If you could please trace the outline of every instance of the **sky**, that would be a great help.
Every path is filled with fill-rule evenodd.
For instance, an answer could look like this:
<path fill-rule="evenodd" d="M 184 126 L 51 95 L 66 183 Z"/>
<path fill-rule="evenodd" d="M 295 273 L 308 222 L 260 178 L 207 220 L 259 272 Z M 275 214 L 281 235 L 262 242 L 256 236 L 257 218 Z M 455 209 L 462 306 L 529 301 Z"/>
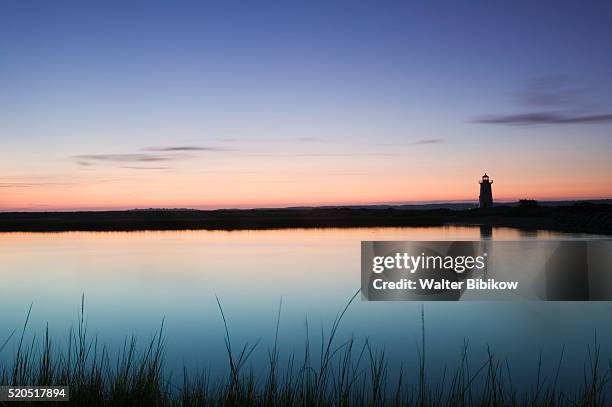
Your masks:
<path fill-rule="evenodd" d="M 0 210 L 63 210 L 168 207 L 214 208 L 395 203 L 477 200 L 479 179 L 485 171 L 492 177 L 494 200 L 612 198 L 612 2 L 473 1 L 469 2 L 153 2 L 39 2 L 3 0 L 0 5 Z"/>

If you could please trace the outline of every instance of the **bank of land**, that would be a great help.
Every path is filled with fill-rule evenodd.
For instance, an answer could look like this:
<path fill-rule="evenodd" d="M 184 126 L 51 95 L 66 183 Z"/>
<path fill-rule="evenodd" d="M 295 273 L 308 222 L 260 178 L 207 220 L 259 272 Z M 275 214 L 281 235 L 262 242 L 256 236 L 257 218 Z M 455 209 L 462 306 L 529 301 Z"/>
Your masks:
<path fill-rule="evenodd" d="M 156 209 L 144 210 L 79 212 L 0 212 L 0 231 L 126 231 L 149 230 L 189 230 L 193 229 L 226 230 L 293 228 L 363 227 L 470 225 L 480 225 L 484 227 L 512 227 L 530 230 L 537 229 L 587 233 L 612 234 L 612 204 L 576 203 L 571 205 L 526 207 L 520 206 L 499 206 L 489 209 L 463 209 L 427 208 L 423 209 L 395 207 L 336 207 L 314 208 L 194 210 Z"/>

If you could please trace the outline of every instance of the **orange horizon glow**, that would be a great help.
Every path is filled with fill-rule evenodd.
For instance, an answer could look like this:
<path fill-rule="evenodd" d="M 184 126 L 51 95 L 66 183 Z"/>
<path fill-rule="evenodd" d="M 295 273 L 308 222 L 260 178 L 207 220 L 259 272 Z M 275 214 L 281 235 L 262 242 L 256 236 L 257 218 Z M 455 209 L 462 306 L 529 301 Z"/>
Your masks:
<path fill-rule="evenodd" d="M 399 181 L 383 180 L 362 186 L 358 180 L 350 178 L 322 185 L 312 182 L 297 182 L 279 187 L 263 188 L 255 184 L 246 184 L 233 189 L 219 187 L 201 189 L 178 183 L 143 183 L 136 185 L 125 183 L 109 186 L 92 185 L 76 187 L 72 186 L 52 185 L 41 187 L 3 188 L 0 211 L 60 211 L 83 210 L 117 210 L 159 208 L 191 208 L 196 209 L 251 208 L 311 206 L 371 205 L 386 204 L 411 204 L 445 202 L 478 202 L 478 183 L 467 183 L 435 184 L 441 188 L 433 188 L 425 182 L 413 182 L 411 188 L 409 179 Z M 507 180 L 507 187 L 502 181 L 493 183 L 493 194 L 495 202 L 512 202 L 521 199 L 534 199 L 542 201 L 587 200 L 612 199 L 612 188 L 607 184 L 575 186 L 569 191 L 561 185 L 552 185 L 545 191 L 538 184 L 517 186 L 518 182 L 511 183 Z"/>
<path fill-rule="evenodd" d="M 588 151 L 579 150 L 572 144 L 552 151 L 546 141 L 540 139 L 538 148 L 524 149 L 526 141 L 516 142 L 512 150 L 503 147 L 504 139 L 497 144 L 470 143 L 459 139 L 438 143 L 385 148 L 372 144 L 340 144 L 317 142 L 266 143 L 233 145 L 225 150 L 222 143 L 218 150 L 187 151 L 180 153 L 161 153 L 143 148 L 124 149 L 119 155 L 101 155 L 104 159 L 90 159 L 84 165 L 81 157 L 92 157 L 61 149 L 40 155 L 29 151 L 7 156 L 0 163 L 0 211 L 111 210 L 145 208 L 186 208 L 203 209 L 390 204 L 466 201 L 478 201 L 480 178 L 486 170 L 493 180 L 493 200 L 498 202 L 534 199 L 542 201 L 600 199 L 612 199 L 612 163 L 609 159 L 606 139 L 601 148 L 589 147 Z M 164 159 L 161 164 L 147 160 Z M 264 153 L 275 149 L 276 153 Z"/>

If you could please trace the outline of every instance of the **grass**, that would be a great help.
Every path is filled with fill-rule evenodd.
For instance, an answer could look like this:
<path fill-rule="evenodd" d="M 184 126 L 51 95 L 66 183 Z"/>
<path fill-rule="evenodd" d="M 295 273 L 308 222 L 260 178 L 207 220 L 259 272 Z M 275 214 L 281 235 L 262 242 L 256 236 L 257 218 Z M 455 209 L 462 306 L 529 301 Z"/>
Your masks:
<path fill-rule="evenodd" d="M 377 349 L 367 339 L 360 346 L 353 337 L 341 341 L 338 332 L 343 317 L 358 294 L 357 292 L 338 313 L 328 332 L 320 331 L 320 345 L 315 350 L 311 343 L 308 324 L 303 356 L 299 358 L 294 354 L 281 358 L 278 346 L 282 301 L 279 305 L 274 342 L 268 353 L 267 374 L 257 376 L 247 365 L 253 353 L 260 350 L 260 341 L 235 348 L 221 303 L 217 298 L 220 315 L 225 327 L 225 346 L 229 370 L 223 378 L 214 380 L 207 374 L 192 374 L 184 370 L 180 378 L 174 378 L 165 368 L 164 323 L 144 347 L 138 346 L 135 338 L 125 341 L 121 349 L 112 352 L 89 334 L 84 316 L 84 299 L 76 327 L 70 330 L 68 344 L 60 349 L 50 338 L 48 328 L 40 339 L 25 341 L 31 306 L 21 330 L 14 330 L 0 345 L 1 354 L 12 341 L 16 350 L 8 364 L 0 365 L 0 385 L 70 385 L 71 405 L 88 406 L 603 406 L 610 402 L 607 392 L 612 370 L 612 362 L 604 362 L 597 339 L 588 349 L 583 381 L 577 389 L 569 391 L 557 385 L 565 352 L 561 350 L 555 371 L 544 373 L 541 354 L 530 391 L 520 391 L 514 386 L 507 359 L 500 359 L 488 348 L 486 360 L 473 366 L 468 353 L 468 341 L 464 342 L 461 355 L 454 369 L 445 369 L 439 377 L 431 378 L 428 369 L 426 348 L 425 313 L 421 311 L 421 337 L 416 360 L 406 360 L 398 374 L 391 374 L 384 349 Z M 409 383 L 407 372 L 418 379 L 416 383 Z M 31 405 L 40 406 L 45 402 L 36 402 Z M 20 405 L 13 402 L 4 405 Z"/>

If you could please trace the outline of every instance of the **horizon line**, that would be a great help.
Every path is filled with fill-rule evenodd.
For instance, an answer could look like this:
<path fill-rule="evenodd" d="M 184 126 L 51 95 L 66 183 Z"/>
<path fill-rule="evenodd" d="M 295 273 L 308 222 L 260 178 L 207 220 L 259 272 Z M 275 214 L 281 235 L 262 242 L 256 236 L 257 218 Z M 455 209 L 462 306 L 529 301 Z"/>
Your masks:
<path fill-rule="evenodd" d="M 35 208 L 0 208 L 0 213 L 35 212 L 116 212 L 146 210 L 181 210 L 204 211 L 227 210 L 246 210 L 269 209 L 302 209 L 354 207 L 381 206 L 413 206 L 442 205 L 479 204 L 477 199 L 469 200 L 443 200 L 421 201 L 385 202 L 355 203 L 339 204 L 317 204 L 319 205 L 300 204 L 281 206 L 266 205 L 256 206 L 226 206 L 222 207 L 174 206 L 165 206 L 105 207 L 57 208 L 49 207 L 45 208 L 41 207 Z M 532 199 L 539 202 L 568 202 L 603 201 L 612 201 L 612 197 L 598 197 L 594 198 L 588 197 L 586 198 L 563 198 L 541 199 L 530 198 L 508 199 L 500 199 L 493 202 L 496 204 L 501 204 L 516 203 L 523 199 Z"/>

